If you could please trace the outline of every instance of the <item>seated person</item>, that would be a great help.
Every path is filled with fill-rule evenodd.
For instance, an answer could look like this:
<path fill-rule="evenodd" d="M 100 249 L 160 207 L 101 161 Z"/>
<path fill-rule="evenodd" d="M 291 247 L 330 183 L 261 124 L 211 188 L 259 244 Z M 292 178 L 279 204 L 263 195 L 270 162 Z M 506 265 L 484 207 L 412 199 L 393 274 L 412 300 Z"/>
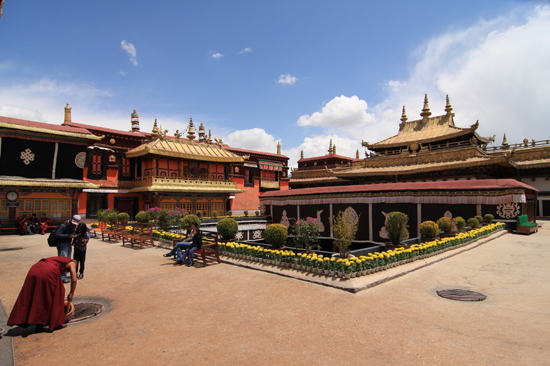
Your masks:
<path fill-rule="evenodd" d="M 170 257 L 174 255 L 174 254 L 178 254 L 176 258 L 178 262 L 181 262 L 181 251 L 186 249 L 191 245 L 190 243 L 192 240 L 194 234 L 194 230 L 198 227 L 193 223 L 191 226 L 190 232 L 187 238 L 181 242 L 177 243 L 174 247 L 170 252 L 163 255 L 165 257 Z"/>
<path fill-rule="evenodd" d="M 187 257 L 188 261 L 187 266 L 192 266 L 194 265 L 193 258 L 194 253 L 197 249 L 201 249 L 202 245 L 202 237 L 199 231 L 196 227 L 195 230 L 192 241 L 191 245 L 186 249 L 182 261 L 178 261 L 177 264 L 184 264 L 184 263 Z"/>
<path fill-rule="evenodd" d="M 30 228 L 33 234 L 35 234 L 39 232 L 39 230 L 40 222 L 36 216 L 37 215 L 33 213 L 31 216 L 29 224 L 29 228 Z"/>
<path fill-rule="evenodd" d="M 48 228 L 50 223 L 50 219 L 47 217 L 45 213 L 44 213 L 41 218 L 40 221 L 39 230 L 42 235 L 44 235 L 46 232 Z"/>
<path fill-rule="evenodd" d="M 26 215 L 24 213 L 23 215 L 17 218 L 17 226 L 19 234 L 22 235 L 33 234 L 29 226 L 29 220 L 28 220 Z"/>

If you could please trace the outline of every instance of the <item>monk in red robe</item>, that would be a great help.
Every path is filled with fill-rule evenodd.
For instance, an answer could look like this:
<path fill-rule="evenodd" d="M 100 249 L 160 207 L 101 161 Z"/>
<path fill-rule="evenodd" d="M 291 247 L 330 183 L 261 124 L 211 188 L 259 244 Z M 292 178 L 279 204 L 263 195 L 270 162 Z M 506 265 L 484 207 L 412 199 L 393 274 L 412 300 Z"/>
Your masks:
<path fill-rule="evenodd" d="M 28 226 L 29 222 L 26 215 L 21 215 L 23 216 L 18 217 L 16 221 L 19 234 L 21 235 L 25 235 L 29 234 Z"/>
<path fill-rule="evenodd" d="M 45 215 L 44 213 L 40 220 L 40 224 L 39 229 L 40 232 L 43 236 L 45 234 L 48 228 L 50 223 L 50 219 Z"/>
<path fill-rule="evenodd" d="M 48 325 L 50 332 L 61 327 L 65 322 L 65 288 L 61 278 L 61 272 L 70 271 L 71 275 L 71 288 L 67 299 L 70 303 L 73 298 L 77 283 L 76 265 L 75 261 L 70 258 L 64 257 L 51 257 L 42 259 L 31 267 L 28 273 L 23 286 L 13 308 L 7 323 L 9 326 L 18 325 L 24 327 L 35 322 L 37 330 L 41 330 L 44 325 Z"/>

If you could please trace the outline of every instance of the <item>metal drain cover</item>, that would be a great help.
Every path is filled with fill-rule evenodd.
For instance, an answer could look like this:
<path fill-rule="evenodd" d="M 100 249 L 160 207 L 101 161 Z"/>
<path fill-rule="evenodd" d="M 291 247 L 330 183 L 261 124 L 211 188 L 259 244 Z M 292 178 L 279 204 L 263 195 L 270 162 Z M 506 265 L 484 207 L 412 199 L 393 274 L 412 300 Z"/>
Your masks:
<path fill-rule="evenodd" d="M 467 290 L 459 289 L 448 289 L 444 290 L 439 290 L 435 292 L 441 297 L 454 300 L 463 301 L 482 301 L 486 299 L 486 295 L 476 292 Z"/>
<path fill-rule="evenodd" d="M 75 309 L 73 316 L 69 319 L 69 323 L 80 321 L 96 316 L 104 310 L 104 305 L 97 303 L 77 303 L 73 304 Z"/>

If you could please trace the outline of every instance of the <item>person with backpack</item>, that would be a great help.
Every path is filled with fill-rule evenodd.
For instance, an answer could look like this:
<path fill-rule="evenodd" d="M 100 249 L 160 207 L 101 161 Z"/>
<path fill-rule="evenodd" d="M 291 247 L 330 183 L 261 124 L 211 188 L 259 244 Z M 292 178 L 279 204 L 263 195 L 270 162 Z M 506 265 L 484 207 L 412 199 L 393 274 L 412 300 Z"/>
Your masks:
<path fill-rule="evenodd" d="M 87 244 L 89 240 L 90 236 L 89 234 L 90 230 L 86 225 L 86 224 L 81 222 L 77 227 L 75 232 L 77 237 L 73 239 L 74 253 L 74 257 L 73 257 L 76 262 L 76 272 L 79 272 L 78 277 L 79 280 L 83 279 L 83 274 L 85 266 Z"/>
<path fill-rule="evenodd" d="M 75 229 L 81 220 L 81 215 L 74 215 L 72 218 L 59 225 L 55 232 L 55 238 L 57 245 L 58 256 L 63 257 L 71 258 L 72 254 L 72 240 L 76 237 L 75 233 Z M 71 280 L 67 277 L 67 273 L 63 271 L 62 276 L 63 283 L 69 283 Z"/>

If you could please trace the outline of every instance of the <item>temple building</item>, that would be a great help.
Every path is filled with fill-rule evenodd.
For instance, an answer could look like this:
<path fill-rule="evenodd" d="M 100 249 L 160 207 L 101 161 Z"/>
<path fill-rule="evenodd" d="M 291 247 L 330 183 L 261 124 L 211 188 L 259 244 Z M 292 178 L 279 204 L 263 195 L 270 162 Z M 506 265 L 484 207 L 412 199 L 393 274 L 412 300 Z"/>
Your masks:
<path fill-rule="evenodd" d="M 505 134 L 501 147 L 488 147 L 494 141 L 494 137 L 482 137 L 477 132 L 479 121 L 466 128 L 456 126 L 454 120 L 455 114 L 447 96 L 444 115 L 431 116 L 427 94 L 420 115 L 421 119 L 409 121 L 404 106 L 397 134 L 377 143 L 362 142 L 362 146 L 368 149 L 365 159 L 351 159 L 347 162 L 343 161 L 339 164 L 323 164 L 325 156 L 299 160 L 310 165 L 298 164 L 298 168 L 293 171 L 289 184 L 291 189 L 317 187 L 383 183 L 494 179 L 514 179 L 528 184 L 538 190 L 537 216 L 550 216 L 550 140 L 537 141 L 524 139 L 522 144 L 509 145 Z"/>
<path fill-rule="evenodd" d="M 67 102 L 63 124 L 57 125 L 0 117 L 0 140 L 1 144 L 0 171 L 0 218 L 3 227 L 14 225 L 16 218 L 22 214 L 45 214 L 56 224 L 76 213 L 94 219 L 99 209 L 116 209 L 120 212 L 127 212 L 132 220 L 138 211 L 156 207 L 167 209 L 181 208 L 191 213 L 201 211 L 206 217 L 215 212 L 224 216 L 230 209 L 237 213 L 246 210 L 252 214 L 260 209 L 258 196 L 268 191 L 288 189 L 288 157 L 281 154 L 279 145 L 276 153 L 252 151 L 228 147 L 220 138 L 212 139 L 201 122 L 197 134 L 191 117 L 184 136 L 177 130 L 172 137 L 155 122 L 150 133 L 141 131 L 138 113 L 134 110 L 131 116 L 131 130 L 124 131 L 73 122 L 70 108 Z"/>

